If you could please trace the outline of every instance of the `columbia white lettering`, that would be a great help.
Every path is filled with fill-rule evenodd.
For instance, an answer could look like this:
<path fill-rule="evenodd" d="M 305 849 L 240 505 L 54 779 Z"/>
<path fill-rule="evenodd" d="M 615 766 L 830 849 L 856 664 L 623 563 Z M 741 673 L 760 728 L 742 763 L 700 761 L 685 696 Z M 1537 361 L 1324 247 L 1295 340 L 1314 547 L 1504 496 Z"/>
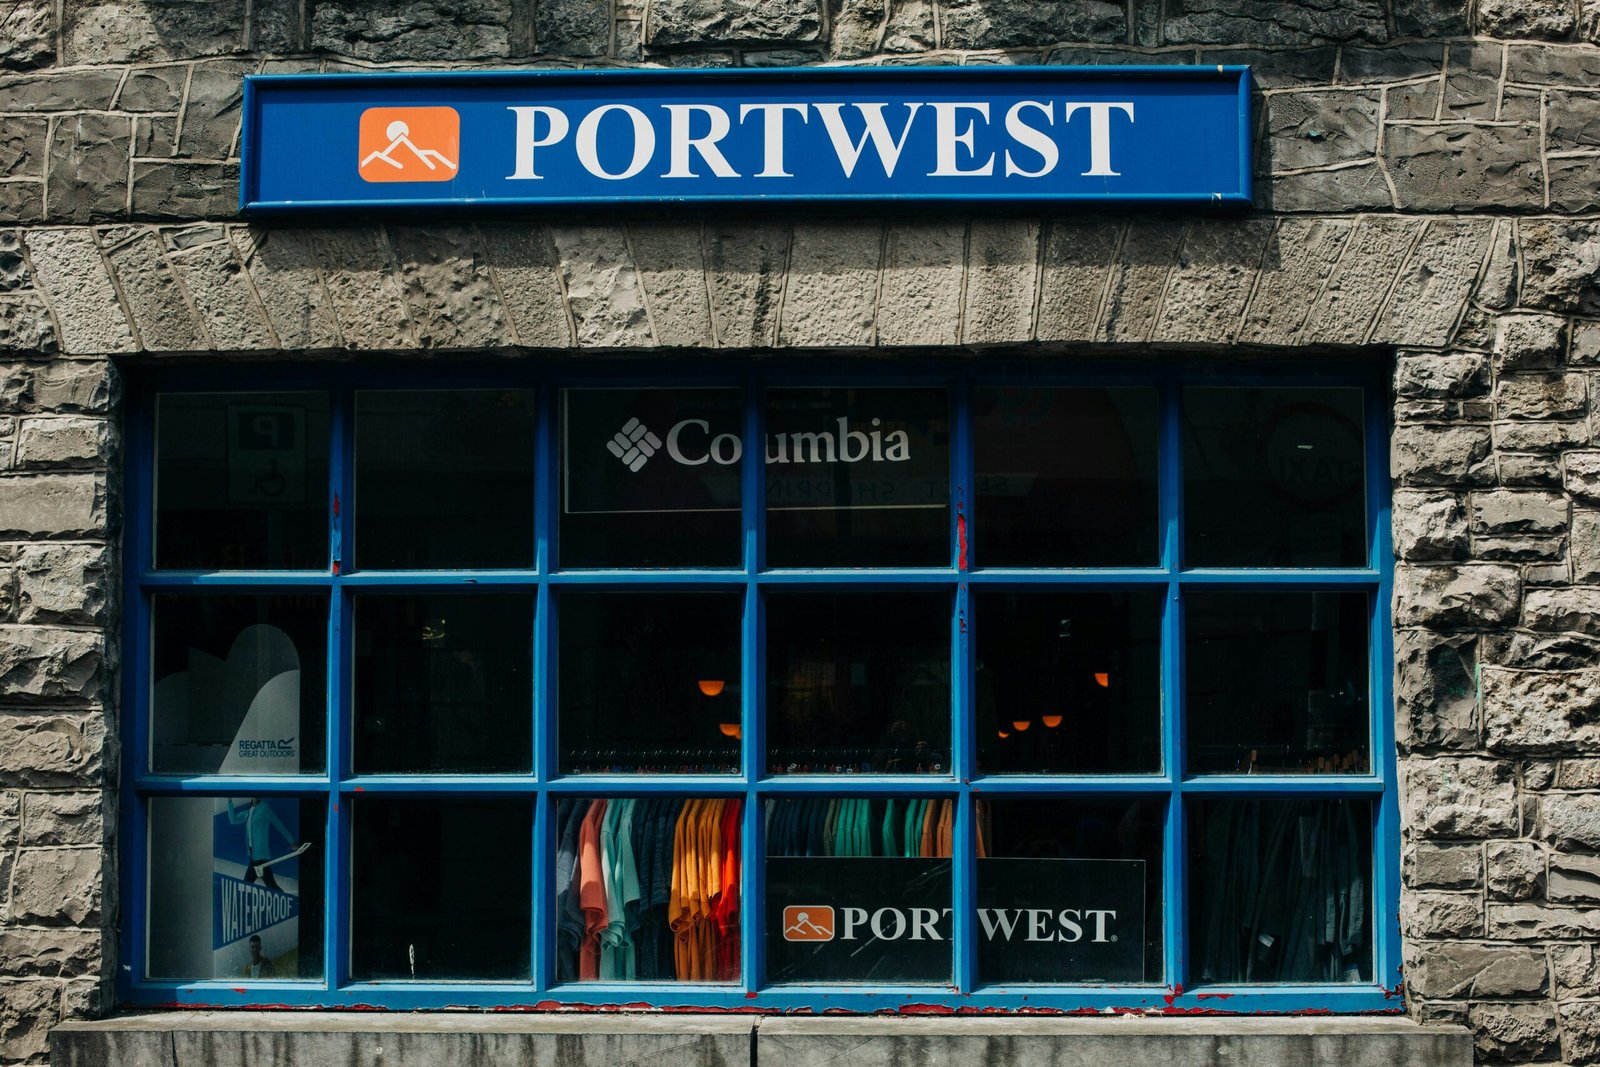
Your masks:
<path fill-rule="evenodd" d="M 543 178 L 535 170 L 534 149 L 555 144 L 565 138 L 569 130 L 570 124 L 567 115 L 558 108 L 546 106 L 519 106 L 507 108 L 516 115 L 515 150 L 515 168 L 508 180 L 526 180 Z M 536 118 L 539 114 L 545 116 L 548 122 L 546 137 L 536 137 Z"/>
<path fill-rule="evenodd" d="M 964 147 L 968 155 L 975 155 L 974 134 L 977 120 L 969 121 L 963 130 L 957 131 L 958 114 L 961 109 L 975 111 L 987 125 L 989 117 L 989 106 L 987 102 L 932 102 L 931 106 L 935 114 L 935 139 L 936 165 L 930 176 L 949 177 L 972 176 L 986 176 L 993 173 L 993 152 L 978 168 L 963 170 L 958 167 L 957 147 Z"/>
<path fill-rule="evenodd" d="M 702 455 L 699 459 L 690 458 L 680 448 L 680 437 L 686 427 L 697 427 L 703 432 L 709 432 L 709 423 L 704 420 L 683 420 L 671 427 L 666 438 L 666 446 L 669 456 L 678 463 L 691 466 L 703 465 L 709 461 L 709 455 Z"/>
<path fill-rule="evenodd" d="M 883 114 L 886 102 L 853 104 L 863 117 L 864 131 L 858 139 L 852 141 L 841 114 L 844 105 L 837 103 L 820 103 L 812 105 L 819 114 L 846 177 L 851 177 L 868 141 L 872 144 L 887 177 L 892 177 L 916 115 L 922 104 L 918 102 L 907 103 L 907 115 L 898 140 L 892 138 Z"/>
<path fill-rule="evenodd" d="M 1130 102 L 1091 102 L 1087 103 L 1067 103 L 1063 109 L 1063 121 L 1068 123 L 1077 111 L 1087 109 L 1090 115 L 1090 169 L 1082 172 L 1083 176 L 1119 176 L 1119 172 L 1111 169 L 1110 138 L 1110 114 L 1113 109 L 1118 110 L 1125 114 L 1130 122 L 1134 122 L 1134 105 Z"/>
<path fill-rule="evenodd" d="M 742 104 L 739 114 L 741 124 L 750 114 L 760 112 L 763 116 L 763 169 L 754 176 L 758 177 L 794 177 L 784 167 L 783 116 L 788 112 L 799 113 L 802 124 L 808 120 L 807 105 L 795 103 Z"/>
<path fill-rule="evenodd" d="M 655 151 L 655 130 L 641 110 L 626 104 L 605 104 L 588 113 L 578 124 L 575 141 L 578 159 L 584 168 L 594 176 L 610 180 L 624 180 L 639 174 L 648 163 Z M 621 111 L 631 119 L 634 137 L 634 151 L 628 167 L 618 173 L 607 172 L 598 159 L 598 129 L 601 119 L 611 111 Z"/>
<path fill-rule="evenodd" d="M 690 149 L 696 151 L 717 177 L 740 177 L 716 146 L 718 142 L 728 135 L 731 129 L 731 121 L 726 111 L 721 107 L 705 104 L 668 104 L 662 105 L 670 114 L 670 166 L 663 178 L 693 178 L 699 176 L 690 168 Z M 691 115 L 697 112 L 706 115 L 710 121 L 709 131 L 701 137 L 690 136 Z"/>
<path fill-rule="evenodd" d="M 1022 117 L 1023 109 L 1035 109 L 1042 113 L 1047 124 L 1054 125 L 1054 107 L 1053 102 L 1023 100 L 1013 105 L 1007 112 L 1005 118 L 1005 130 L 1013 140 L 1037 153 L 1041 157 L 1042 165 L 1037 169 L 1029 171 L 1016 163 L 1009 148 L 1004 154 L 1004 172 L 1006 176 L 1018 175 L 1029 178 L 1041 177 L 1053 171 L 1059 160 L 1059 150 L 1054 140 L 1038 128 L 1027 124 Z"/>
<path fill-rule="evenodd" d="M 837 463 L 834 436 L 830 433 L 804 433 L 796 432 L 788 435 L 793 445 L 795 463 L 818 462 Z M 807 458 L 807 445 L 810 445 L 810 459 Z"/>

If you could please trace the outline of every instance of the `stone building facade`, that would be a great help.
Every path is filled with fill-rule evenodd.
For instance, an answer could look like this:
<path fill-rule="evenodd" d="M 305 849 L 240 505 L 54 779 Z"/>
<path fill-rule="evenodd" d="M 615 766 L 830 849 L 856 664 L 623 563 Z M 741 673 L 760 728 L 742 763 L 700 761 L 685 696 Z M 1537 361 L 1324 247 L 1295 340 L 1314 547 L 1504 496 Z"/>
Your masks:
<path fill-rule="evenodd" d="M 1400 743 L 1405 1009 L 1419 1020 L 1465 1023 L 1483 1063 L 1600 1063 L 1600 5 L 1593 0 L 1116 0 L 0 0 L 0 1063 L 44 1063 L 52 1025 L 109 1011 L 116 968 L 119 620 L 120 368 L 131 362 L 356 359 L 381 350 L 437 359 L 557 351 L 594 355 L 664 349 L 885 355 L 951 345 L 979 360 L 996 354 L 1189 352 L 1280 360 L 1360 352 L 1391 366 L 1396 718 Z M 1257 83 L 1257 206 L 1247 213 L 817 216 L 720 212 L 687 219 L 526 216 L 500 221 L 244 224 L 236 214 L 241 76 L 253 72 L 632 66 L 786 66 L 811 64 L 1250 63 Z"/>

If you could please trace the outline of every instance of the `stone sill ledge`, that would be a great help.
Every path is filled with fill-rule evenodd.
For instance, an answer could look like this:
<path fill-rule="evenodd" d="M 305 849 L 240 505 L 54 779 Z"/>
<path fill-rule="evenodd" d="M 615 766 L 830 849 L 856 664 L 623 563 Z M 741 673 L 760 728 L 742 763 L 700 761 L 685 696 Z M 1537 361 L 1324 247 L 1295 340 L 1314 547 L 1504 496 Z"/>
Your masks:
<path fill-rule="evenodd" d="M 742 1015 L 227 1012 L 159 1012 L 60 1025 L 51 1033 L 53 1067 L 254 1067 L 338 1064 L 354 1067 L 442 1067 L 455 1064 L 506 1064 L 521 1067 L 612 1067 L 636 1064 L 663 1067 L 809 1067 L 848 1062 L 853 1067 L 1105 1067 L 1159 1063 L 1182 1067 L 1279 1067 L 1284 1064 L 1337 1067 L 1471 1067 L 1473 1039 L 1461 1026 L 1422 1026 L 1402 1018 L 1245 1018 L 841 1017 L 765 1017 Z"/>

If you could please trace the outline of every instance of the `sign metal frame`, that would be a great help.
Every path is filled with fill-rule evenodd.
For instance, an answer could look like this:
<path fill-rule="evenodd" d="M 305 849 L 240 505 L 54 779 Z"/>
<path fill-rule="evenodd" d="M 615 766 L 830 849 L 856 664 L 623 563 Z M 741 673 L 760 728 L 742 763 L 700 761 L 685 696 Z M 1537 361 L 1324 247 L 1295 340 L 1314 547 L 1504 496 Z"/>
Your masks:
<path fill-rule="evenodd" d="M 1180 66 L 840 67 L 693 69 L 512 70 L 249 75 L 244 82 L 239 213 L 258 217 L 356 210 L 385 211 L 477 211 L 607 205 L 784 203 L 793 204 L 875 204 L 1104 205 L 1247 207 L 1252 204 L 1253 146 L 1250 67 L 1220 64 Z M 1228 188 L 1149 193 L 1060 191 L 1022 192 L 749 192 L 665 194 L 479 196 L 425 195 L 434 182 L 374 182 L 374 190 L 402 185 L 417 189 L 418 194 L 271 200 L 262 190 L 265 137 L 263 110 L 273 99 L 353 91 L 369 108 L 392 104 L 398 96 L 448 104 L 450 92 L 466 88 L 526 86 L 531 89 L 605 85 L 618 101 L 630 99 L 628 88 L 679 89 L 744 83 L 754 87 L 814 83 L 831 89 L 883 93 L 922 85 L 972 87 L 973 96 L 1018 85 L 1102 83 L 1146 84 L 1220 83 L 1230 88 L 1235 102 L 1231 135 L 1236 141 L 1235 182 Z"/>

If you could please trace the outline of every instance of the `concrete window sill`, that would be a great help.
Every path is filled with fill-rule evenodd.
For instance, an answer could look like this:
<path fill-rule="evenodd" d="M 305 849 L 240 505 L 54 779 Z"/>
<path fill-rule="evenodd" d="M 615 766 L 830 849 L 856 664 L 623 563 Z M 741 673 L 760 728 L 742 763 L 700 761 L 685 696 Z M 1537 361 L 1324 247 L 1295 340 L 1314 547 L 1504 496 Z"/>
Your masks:
<path fill-rule="evenodd" d="M 761 1017 L 736 1015 L 381 1013 L 166 1012 L 62 1024 L 51 1033 L 53 1067 L 278 1067 L 339 1064 L 343 1067 L 444 1067 L 448 1065 L 514 1065 L 518 1067 L 755 1067 L 814 1067 L 845 1062 L 854 1067 L 1090 1067 L 1161 1064 L 1183 1067 L 1471 1067 L 1473 1042 L 1467 1030 L 1451 1026 L 1422 1026 L 1400 1018 L 1185 1018 Z"/>

